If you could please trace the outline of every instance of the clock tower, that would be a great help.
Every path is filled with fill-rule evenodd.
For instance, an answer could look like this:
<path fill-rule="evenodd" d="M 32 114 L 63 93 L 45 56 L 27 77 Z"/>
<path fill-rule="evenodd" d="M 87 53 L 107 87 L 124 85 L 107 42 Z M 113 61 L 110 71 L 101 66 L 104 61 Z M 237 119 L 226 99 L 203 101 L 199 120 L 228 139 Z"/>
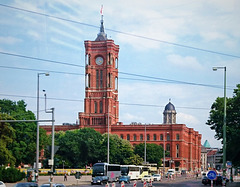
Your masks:
<path fill-rule="evenodd" d="M 85 88 L 84 111 L 79 113 L 79 123 L 80 127 L 88 127 L 93 128 L 101 133 L 108 132 L 108 125 L 110 126 L 109 130 L 111 133 L 111 126 L 117 124 L 119 119 L 119 112 L 118 89 L 118 60 L 119 46 L 115 44 L 113 40 L 107 38 L 107 36 L 104 31 L 103 18 L 103 14 L 101 20 L 100 31 L 95 41 L 85 41 Z"/>

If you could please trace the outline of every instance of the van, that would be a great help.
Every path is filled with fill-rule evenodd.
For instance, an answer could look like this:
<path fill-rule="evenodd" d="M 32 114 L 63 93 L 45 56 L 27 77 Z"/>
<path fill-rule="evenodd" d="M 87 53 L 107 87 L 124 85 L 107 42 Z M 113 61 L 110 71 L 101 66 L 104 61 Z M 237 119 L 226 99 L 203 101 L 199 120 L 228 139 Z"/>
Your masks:
<path fill-rule="evenodd" d="M 171 173 L 173 176 L 175 173 L 175 169 L 168 169 L 168 173 Z"/>

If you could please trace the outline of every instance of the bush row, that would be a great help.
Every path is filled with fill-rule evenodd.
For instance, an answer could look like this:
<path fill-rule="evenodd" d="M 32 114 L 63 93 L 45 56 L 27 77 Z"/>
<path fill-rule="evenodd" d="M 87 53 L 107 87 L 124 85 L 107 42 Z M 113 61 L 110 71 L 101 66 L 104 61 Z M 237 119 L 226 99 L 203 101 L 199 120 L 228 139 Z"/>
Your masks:
<path fill-rule="evenodd" d="M 19 181 L 25 178 L 26 177 L 25 173 L 24 173 L 19 170 L 15 168 L 9 168 L 5 169 L 4 167 L 0 167 L 0 181 L 6 182 L 10 182 L 10 183 Z"/>

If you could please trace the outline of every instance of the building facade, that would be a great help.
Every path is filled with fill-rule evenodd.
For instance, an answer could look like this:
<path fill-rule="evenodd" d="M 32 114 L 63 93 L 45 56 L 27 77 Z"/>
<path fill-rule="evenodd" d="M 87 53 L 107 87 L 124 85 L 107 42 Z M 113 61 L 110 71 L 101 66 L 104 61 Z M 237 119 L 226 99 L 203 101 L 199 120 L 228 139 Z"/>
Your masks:
<path fill-rule="evenodd" d="M 182 170 L 195 171 L 201 169 L 201 134 L 191 128 L 189 128 L 184 124 L 176 124 L 176 111 L 174 105 L 169 101 L 163 112 L 163 124 L 135 124 L 125 125 L 119 121 L 118 81 L 118 65 L 119 59 L 118 55 L 119 51 L 119 46 L 115 44 L 113 40 L 108 38 L 104 31 L 103 20 L 102 16 L 101 22 L 100 31 L 97 37 L 94 41 L 85 41 L 85 73 L 85 89 L 84 112 L 79 112 L 79 124 L 71 127 L 69 130 L 87 127 L 92 128 L 101 133 L 108 133 L 116 134 L 120 137 L 129 141 L 133 145 L 144 143 L 146 138 L 146 143 L 153 143 L 162 146 L 169 154 L 166 156 L 165 163 L 166 168 L 174 168 L 177 170 Z M 54 127 L 56 131 L 67 130 L 66 125 Z M 51 134 L 51 126 L 43 126 L 46 131 Z"/>

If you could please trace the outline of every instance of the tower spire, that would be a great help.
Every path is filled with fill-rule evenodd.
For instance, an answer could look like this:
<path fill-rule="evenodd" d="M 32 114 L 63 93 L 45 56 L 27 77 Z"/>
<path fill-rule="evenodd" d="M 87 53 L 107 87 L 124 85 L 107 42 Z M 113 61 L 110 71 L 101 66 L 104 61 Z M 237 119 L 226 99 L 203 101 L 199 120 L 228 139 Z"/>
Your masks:
<path fill-rule="evenodd" d="M 99 34 L 98 34 L 96 39 L 94 40 L 96 41 L 100 41 L 107 40 L 107 34 L 105 34 L 104 29 L 103 21 L 104 23 L 103 18 L 103 6 L 102 4 L 100 12 L 101 16 L 101 20 L 100 23 L 101 21 L 100 30 Z"/>

